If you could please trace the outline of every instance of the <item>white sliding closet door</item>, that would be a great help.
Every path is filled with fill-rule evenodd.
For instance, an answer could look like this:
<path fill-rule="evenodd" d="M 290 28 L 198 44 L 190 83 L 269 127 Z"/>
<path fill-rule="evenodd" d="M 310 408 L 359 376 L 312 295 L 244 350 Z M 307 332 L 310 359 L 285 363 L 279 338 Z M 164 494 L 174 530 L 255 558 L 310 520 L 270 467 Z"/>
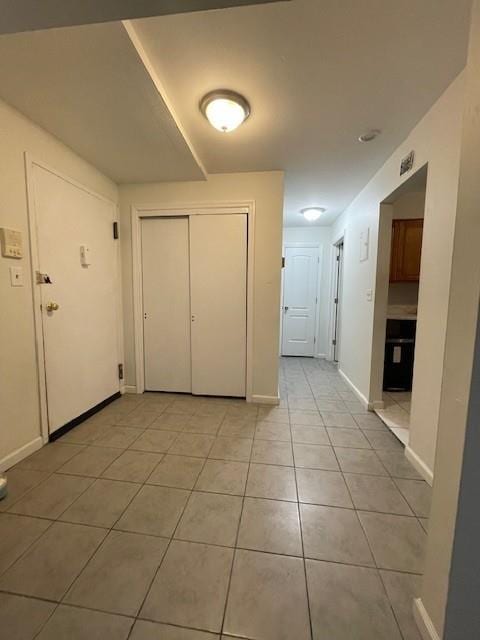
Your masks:
<path fill-rule="evenodd" d="M 211 215 L 207 214 L 190 216 L 190 273 L 191 295 L 191 336 L 192 390 L 194 394 L 244 397 L 246 393 L 246 304 L 247 282 L 247 214 Z"/>
<path fill-rule="evenodd" d="M 153 391 L 191 392 L 190 301 L 189 244 L 188 218 L 165 218 L 145 218 L 141 221 L 144 331 L 145 389 Z"/>

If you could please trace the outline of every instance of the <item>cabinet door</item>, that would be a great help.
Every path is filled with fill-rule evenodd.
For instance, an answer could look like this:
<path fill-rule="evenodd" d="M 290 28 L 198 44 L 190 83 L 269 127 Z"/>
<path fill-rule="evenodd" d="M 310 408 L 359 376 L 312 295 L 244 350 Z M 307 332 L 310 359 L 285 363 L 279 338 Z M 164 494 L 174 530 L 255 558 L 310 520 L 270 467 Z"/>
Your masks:
<path fill-rule="evenodd" d="M 390 282 L 401 282 L 418 281 L 420 274 L 421 253 L 423 229 L 423 219 L 406 219 L 404 220 L 394 220 L 392 228 L 392 246 L 391 257 Z"/>

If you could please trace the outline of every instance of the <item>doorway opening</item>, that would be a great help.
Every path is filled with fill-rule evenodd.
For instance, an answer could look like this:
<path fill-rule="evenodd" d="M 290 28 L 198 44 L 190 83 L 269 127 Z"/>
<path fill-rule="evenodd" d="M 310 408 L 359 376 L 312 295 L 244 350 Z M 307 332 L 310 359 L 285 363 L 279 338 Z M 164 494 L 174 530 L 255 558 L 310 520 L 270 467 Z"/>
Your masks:
<path fill-rule="evenodd" d="M 374 325 L 372 372 L 372 386 L 375 400 L 373 404 L 375 411 L 396 436 L 407 446 L 409 439 L 410 415 L 415 384 L 414 368 L 416 341 L 416 331 L 419 291 L 421 284 L 421 260 L 427 175 L 427 165 L 418 171 L 380 204 L 375 320 Z"/>
<path fill-rule="evenodd" d="M 335 250 L 334 275 L 334 301 L 333 312 L 334 316 L 333 321 L 333 335 L 332 339 L 333 353 L 333 361 L 338 363 L 340 359 L 341 335 L 341 304 L 342 298 L 343 276 L 344 241 L 343 238 L 334 246 Z"/>

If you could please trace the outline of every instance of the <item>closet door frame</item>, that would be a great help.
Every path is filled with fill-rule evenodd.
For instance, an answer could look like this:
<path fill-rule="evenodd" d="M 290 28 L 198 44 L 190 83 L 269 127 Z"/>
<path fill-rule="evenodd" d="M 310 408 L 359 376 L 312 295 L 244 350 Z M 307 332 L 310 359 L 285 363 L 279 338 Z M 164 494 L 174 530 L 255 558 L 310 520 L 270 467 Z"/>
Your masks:
<path fill-rule="evenodd" d="M 139 394 L 143 393 L 145 389 L 144 363 L 143 304 L 141 222 L 142 218 L 157 217 L 187 217 L 206 214 L 211 215 L 246 214 L 248 223 L 247 242 L 247 301 L 246 370 L 246 402 L 253 402 L 253 334 L 254 300 L 255 210 L 255 200 L 245 201 L 202 203 L 141 205 L 132 205 L 131 211 L 132 258 L 133 284 L 134 339 L 135 347 L 135 387 L 126 387 L 127 391 Z"/>

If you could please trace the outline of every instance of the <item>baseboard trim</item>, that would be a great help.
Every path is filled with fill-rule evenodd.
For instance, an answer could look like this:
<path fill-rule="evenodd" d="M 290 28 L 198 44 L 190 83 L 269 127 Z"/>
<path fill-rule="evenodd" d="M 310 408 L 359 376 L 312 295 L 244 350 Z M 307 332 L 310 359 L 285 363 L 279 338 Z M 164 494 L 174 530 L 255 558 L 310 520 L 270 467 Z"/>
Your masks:
<path fill-rule="evenodd" d="M 385 405 L 384 401 L 374 401 L 371 403 L 373 411 L 385 409 Z"/>
<path fill-rule="evenodd" d="M 248 400 L 248 401 L 259 404 L 273 405 L 277 405 L 280 403 L 280 399 L 278 395 L 276 396 L 253 395 L 252 394 L 251 399 Z"/>
<path fill-rule="evenodd" d="M 319 353 L 314 356 L 314 357 L 320 359 L 325 359 L 327 358 L 327 354 L 323 353 Z"/>
<path fill-rule="evenodd" d="M 408 444 L 405 448 L 405 456 L 418 472 L 430 486 L 433 486 L 433 472 L 419 456 L 413 451 Z"/>
<path fill-rule="evenodd" d="M 372 411 L 373 407 L 371 403 L 367 399 L 353 383 L 344 372 L 340 369 L 338 369 L 338 372 L 342 378 L 349 386 L 366 409 Z"/>
<path fill-rule="evenodd" d="M 124 385 L 121 390 L 121 393 L 124 394 L 136 394 L 137 392 L 137 387 L 134 385 Z"/>
<path fill-rule="evenodd" d="M 4 458 L 0 460 L 0 472 L 4 472 L 36 451 L 40 449 L 44 445 L 43 440 L 41 436 L 39 436 L 30 442 L 4 457 Z"/>
<path fill-rule="evenodd" d="M 436 630 L 432 621 L 422 602 L 421 598 L 415 598 L 413 604 L 413 614 L 414 618 L 423 640 L 440 640 L 440 637 Z"/>

